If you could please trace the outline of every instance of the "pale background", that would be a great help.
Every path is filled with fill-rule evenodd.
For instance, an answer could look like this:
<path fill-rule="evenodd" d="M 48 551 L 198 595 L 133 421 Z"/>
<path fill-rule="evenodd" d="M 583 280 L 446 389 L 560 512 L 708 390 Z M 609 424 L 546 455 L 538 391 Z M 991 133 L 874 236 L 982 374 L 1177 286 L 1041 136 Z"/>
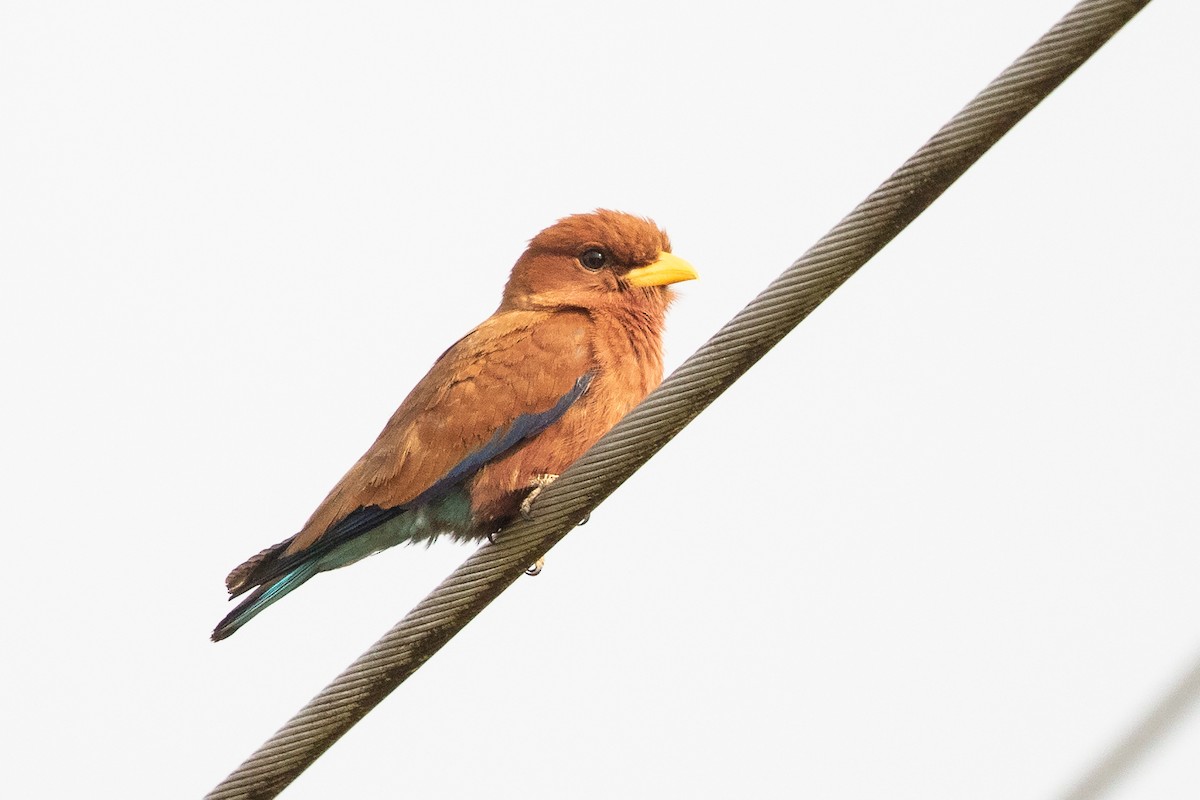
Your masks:
<path fill-rule="evenodd" d="M 471 552 L 460 546 L 396 550 L 312 582 L 219 646 L 206 636 L 227 609 L 221 579 L 242 558 L 294 532 L 442 349 L 493 310 L 509 267 L 531 235 L 564 214 L 608 206 L 655 217 L 703 277 L 683 287 L 666 336 L 669 366 L 677 365 L 1071 7 L 1069 2 L 561 3 L 4 3 L 0 35 L 0 333 L 5 381 L 0 447 L 5 501 L 2 786 L 7 797 L 197 797 L 212 787 Z M 285 798 L 901 797 L 1052 798 L 1064 791 L 1200 656 L 1200 271 L 1196 251 L 1200 5 L 1157 0 L 911 227 L 550 554 L 544 576 L 520 581 L 291 787 Z M 1113 792 L 1120 799 L 1200 795 L 1200 716 L 1193 715 Z"/>

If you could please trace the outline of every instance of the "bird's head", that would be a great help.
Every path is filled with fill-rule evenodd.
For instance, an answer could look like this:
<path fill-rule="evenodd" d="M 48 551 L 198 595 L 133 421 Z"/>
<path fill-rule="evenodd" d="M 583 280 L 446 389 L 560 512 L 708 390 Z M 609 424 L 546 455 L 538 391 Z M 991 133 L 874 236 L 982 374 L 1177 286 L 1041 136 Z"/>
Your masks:
<path fill-rule="evenodd" d="M 686 261 L 672 254 L 668 235 L 650 220 L 615 211 L 598 210 L 564 218 L 535 236 L 514 267 L 504 293 L 501 309 L 544 309 L 579 308 L 591 311 L 614 309 L 662 314 L 672 299 L 670 284 L 699 277 L 693 267 Z"/>

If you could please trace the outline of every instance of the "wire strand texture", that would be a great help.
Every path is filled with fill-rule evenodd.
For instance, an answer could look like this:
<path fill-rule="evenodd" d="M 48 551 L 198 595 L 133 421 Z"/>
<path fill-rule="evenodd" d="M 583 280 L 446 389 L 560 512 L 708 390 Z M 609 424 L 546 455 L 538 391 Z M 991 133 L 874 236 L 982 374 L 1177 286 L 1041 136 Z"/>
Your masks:
<path fill-rule="evenodd" d="M 520 520 L 504 532 L 497 543 L 482 546 L 433 591 L 207 796 L 211 800 L 255 800 L 274 797 L 523 573 L 526 567 L 546 552 L 929 205 L 999 139 L 1150 1 L 1085 0 L 1081 2 L 938 132 L 875 191 L 719 331 L 539 497 L 533 520 Z"/>

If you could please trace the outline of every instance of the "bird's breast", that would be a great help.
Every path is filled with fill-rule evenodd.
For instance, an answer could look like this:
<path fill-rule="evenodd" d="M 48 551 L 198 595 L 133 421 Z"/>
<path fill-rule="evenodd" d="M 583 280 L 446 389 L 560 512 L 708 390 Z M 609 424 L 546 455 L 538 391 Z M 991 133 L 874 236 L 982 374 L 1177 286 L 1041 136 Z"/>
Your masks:
<path fill-rule="evenodd" d="M 661 382 L 663 370 L 660 329 L 651 321 L 634 317 L 627 319 L 606 316 L 596 320 L 592 346 L 593 355 L 601 385 L 596 392 L 611 395 L 605 399 L 619 419 Z"/>
<path fill-rule="evenodd" d="M 555 423 L 506 457 L 485 467 L 473 482 L 471 494 L 476 523 L 482 531 L 493 520 L 499 520 L 511 515 L 540 475 L 560 474 L 597 441 L 648 394 L 662 379 L 661 335 L 656 327 L 609 317 L 592 318 L 584 333 L 592 378 L 587 390 Z M 562 343 L 573 348 L 581 343 L 574 337 L 569 337 Z"/>

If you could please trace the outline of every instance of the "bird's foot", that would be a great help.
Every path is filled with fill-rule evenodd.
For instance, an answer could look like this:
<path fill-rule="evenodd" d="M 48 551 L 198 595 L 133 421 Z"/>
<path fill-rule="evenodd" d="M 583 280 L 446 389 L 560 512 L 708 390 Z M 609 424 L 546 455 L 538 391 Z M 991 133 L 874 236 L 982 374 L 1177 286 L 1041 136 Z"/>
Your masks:
<path fill-rule="evenodd" d="M 558 479 L 559 475 L 555 474 L 544 474 L 536 476 L 531 484 L 531 490 L 520 504 L 520 513 L 523 518 L 527 520 L 532 519 L 532 504 L 544 489 Z"/>
<path fill-rule="evenodd" d="M 544 489 L 558 479 L 559 475 L 555 474 L 544 474 L 536 477 L 531 485 L 531 490 L 520 505 L 520 514 L 524 519 L 529 520 L 533 519 L 532 508 L 533 503 Z M 545 558 L 540 558 L 525 571 L 528 576 L 538 576 L 543 570 Z M 581 526 L 587 523 L 590 517 L 590 512 L 577 524 Z"/>

